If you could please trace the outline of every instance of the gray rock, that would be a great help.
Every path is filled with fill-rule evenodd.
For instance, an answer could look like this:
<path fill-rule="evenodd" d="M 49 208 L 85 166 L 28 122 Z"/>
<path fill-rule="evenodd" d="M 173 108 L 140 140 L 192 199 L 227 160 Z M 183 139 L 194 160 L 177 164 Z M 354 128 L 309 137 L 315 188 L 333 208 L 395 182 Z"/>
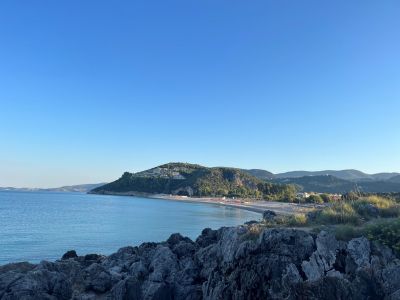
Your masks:
<path fill-rule="evenodd" d="M 347 250 L 351 259 L 353 260 L 357 267 L 357 269 L 360 268 L 366 268 L 370 267 L 370 253 L 371 255 L 370 242 L 364 237 L 360 237 L 362 238 L 357 238 L 353 239 L 349 242 L 347 246 Z"/>
<path fill-rule="evenodd" d="M 274 211 L 268 210 L 267 210 L 263 212 L 263 220 L 266 221 L 272 221 L 277 215 Z"/>
<path fill-rule="evenodd" d="M 142 280 L 147 276 L 149 272 L 145 264 L 142 260 L 139 260 L 139 261 L 132 263 L 132 264 L 129 269 L 128 274 L 132 276 L 134 278 L 138 280 Z"/>
<path fill-rule="evenodd" d="M 209 228 L 205 228 L 202 232 L 200 236 L 196 239 L 196 244 L 203 248 L 208 246 L 211 244 L 216 243 L 218 238 L 217 231 L 213 230 Z"/>
<path fill-rule="evenodd" d="M 78 256 L 75 250 L 71 250 L 69 251 L 68 251 L 63 255 L 61 259 L 64 260 L 73 258 L 77 258 Z"/>
<path fill-rule="evenodd" d="M 85 282 L 86 290 L 92 290 L 96 292 L 103 293 L 111 289 L 112 285 L 112 277 L 108 271 L 101 265 L 96 263 L 94 263 L 85 270 L 86 271 Z"/>
<path fill-rule="evenodd" d="M 308 280 L 313 281 L 319 280 L 323 277 L 330 271 L 331 275 L 337 273 L 333 270 L 333 266 L 336 260 L 336 255 L 339 248 L 339 244 L 333 235 L 322 230 L 318 235 L 316 241 L 317 250 L 312 254 L 309 260 L 302 263 L 302 268 Z"/>
<path fill-rule="evenodd" d="M 289 229 L 265 229 L 256 240 L 248 238 L 249 226 L 240 226 L 216 230 L 206 229 L 195 242 L 178 234 L 174 234 L 164 243 L 145 243 L 137 247 L 126 247 L 109 256 L 91 255 L 76 257 L 72 253 L 55 262 L 42 262 L 36 265 L 22 263 L 0 266 L 0 300 L 29 299 L 72 299 L 76 300 L 103 299 L 172 299 L 176 300 L 227 299 L 400 299 L 400 262 L 388 248 L 362 238 L 354 239 L 349 242 L 338 242 L 330 233 L 322 232 L 316 237 L 304 231 Z"/>
<path fill-rule="evenodd" d="M 381 280 L 384 291 L 388 294 L 393 294 L 397 293 L 398 294 L 400 290 L 400 266 L 397 266 L 393 267 L 385 268 L 381 273 Z"/>

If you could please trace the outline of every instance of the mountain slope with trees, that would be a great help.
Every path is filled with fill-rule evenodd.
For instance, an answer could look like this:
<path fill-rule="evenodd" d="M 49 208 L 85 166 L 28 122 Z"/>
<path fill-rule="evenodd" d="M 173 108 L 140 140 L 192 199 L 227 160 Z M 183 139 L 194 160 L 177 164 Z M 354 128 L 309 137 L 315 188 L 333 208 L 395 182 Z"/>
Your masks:
<path fill-rule="evenodd" d="M 125 172 L 122 177 L 115 181 L 97 188 L 92 191 L 94 193 L 104 194 L 121 193 L 129 193 L 168 194 L 201 197 L 229 197 L 252 198 L 272 200 L 289 200 L 294 199 L 296 192 L 295 186 L 268 182 L 255 177 L 240 169 L 221 167 L 209 168 L 194 164 L 180 163 L 169 163 L 142 172 L 134 173 Z"/>

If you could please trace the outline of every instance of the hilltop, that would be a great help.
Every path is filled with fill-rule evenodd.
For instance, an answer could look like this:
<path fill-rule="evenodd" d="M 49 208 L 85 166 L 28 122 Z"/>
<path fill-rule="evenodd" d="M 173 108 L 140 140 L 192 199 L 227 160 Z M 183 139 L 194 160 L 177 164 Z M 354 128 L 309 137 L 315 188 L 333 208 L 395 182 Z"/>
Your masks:
<path fill-rule="evenodd" d="M 250 174 L 244 170 L 224 167 L 216 167 L 210 168 L 194 164 L 182 163 L 168 163 L 142 172 L 134 173 L 126 172 L 118 180 L 94 189 L 92 193 L 106 194 L 135 192 L 153 194 L 167 194 L 196 197 L 229 197 L 252 198 L 261 198 L 271 200 L 290 198 L 295 197 L 295 189 L 293 186 L 276 183 L 267 182 Z"/>

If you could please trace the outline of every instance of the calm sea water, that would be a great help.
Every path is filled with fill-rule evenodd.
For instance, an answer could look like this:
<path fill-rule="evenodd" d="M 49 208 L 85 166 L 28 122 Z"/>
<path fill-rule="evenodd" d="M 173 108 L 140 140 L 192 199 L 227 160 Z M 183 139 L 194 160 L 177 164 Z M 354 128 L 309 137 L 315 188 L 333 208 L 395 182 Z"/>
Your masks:
<path fill-rule="evenodd" d="M 128 197 L 93 195 L 77 193 L 24 192 L 0 192 L 0 265 L 10 262 L 21 261 L 37 262 L 41 260 L 53 260 L 58 259 L 68 250 L 74 249 L 81 255 L 92 253 L 110 254 L 127 245 L 138 245 L 143 242 L 150 241 L 158 242 L 165 240 L 173 233 L 178 232 L 191 238 L 195 239 L 204 227 L 218 228 L 222 226 L 230 226 L 242 224 L 246 221 L 260 218 L 259 214 L 243 210 L 208 204 L 189 203 L 136 197 Z"/>

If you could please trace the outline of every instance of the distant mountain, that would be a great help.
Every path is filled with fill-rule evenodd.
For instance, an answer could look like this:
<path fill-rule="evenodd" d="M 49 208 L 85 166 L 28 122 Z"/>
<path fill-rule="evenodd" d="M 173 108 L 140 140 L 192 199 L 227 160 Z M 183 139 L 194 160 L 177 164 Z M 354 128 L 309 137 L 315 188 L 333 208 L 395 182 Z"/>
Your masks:
<path fill-rule="evenodd" d="M 0 191 L 38 191 L 41 189 L 37 188 L 23 188 L 7 187 L 0 187 Z"/>
<path fill-rule="evenodd" d="M 86 193 L 97 187 L 102 186 L 107 183 L 98 183 L 96 184 L 83 184 L 79 185 L 65 186 L 57 188 L 41 189 L 43 191 L 64 192 L 79 192 Z"/>
<path fill-rule="evenodd" d="M 272 173 L 268 171 L 260 169 L 243 169 L 241 170 L 251 175 L 260 179 L 266 180 L 270 180 L 276 177 L 275 176 L 273 173 Z"/>
<path fill-rule="evenodd" d="M 353 182 L 335 177 L 331 175 L 318 175 L 314 176 L 308 176 L 288 178 L 280 178 L 275 180 L 274 182 L 286 184 L 294 184 L 299 187 L 300 190 L 306 192 L 332 193 L 346 193 L 357 189 L 357 184 Z"/>
<path fill-rule="evenodd" d="M 373 180 L 382 181 L 387 181 L 387 180 L 391 181 L 392 178 L 399 177 L 400 175 L 400 173 L 376 173 L 378 174 L 374 174 L 370 175 L 375 179 Z"/>
<path fill-rule="evenodd" d="M 312 171 L 295 171 L 282 173 L 274 175 L 277 178 L 297 178 L 307 176 L 317 176 L 330 175 L 340 179 L 354 181 L 369 181 L 367 180 L 383 181 L 387 180 L 395 176 L 400 175 L 399 173 L 385 173 L 371 174 L 367 174 L 357 170 L 350 169 L 346 170 L 334 170 Z"/>
<path fill-rule="evenodd" d="M 396 175 L 398 176 L 395 176 L 389 179 L 388 181 L 392 183 L 400 183 L 400 175 Z"/>
<path fill-rule="evenodd" d="M 214 196 L 263 198 L 268 199 L 278 199 L 290 196 L 294 196 L 295 191 L 293 187 L 280 184 L 276 184 L 264 181 L 251 175 L 247 172 L 240 169 L 221 167 L 209 168 L 198 165 L 185 163 L 170 163 L 137 173 L 132 173 L 126 172 L 116 181 L 94 189 L 91 193 L 108 194 L 134 193 L 167 194 L 180 195 L 201 197 Z"/>
<path fill-rule="evenodd" d="M 346 180 L 330 175 L 317 175 L 315 176 L 308 176 L 289 178 L 279 178 L 274 180 L 275 183 L 292 184 L 298 186 L 300 190 L 307 192 L 332 193 L 346 193 L 352 191 L 357 191 L 369 193 L 396 193 L 400 192 L 400 176 L 392 178 L 393 181 L 380 181 L 372 180 L 356 181 Z"/>
<path fill-rule="evenodd" d="M 51 192 L 79 192 L 86 193 L 95 188 L 103 185 L 106 183 L 99 183 L 97 184 L 84 184 L 78 185 L 66 186 L 55 188 L 49 188 L 45 189 L 41 188 L 24 188 L 4 187 L 0 187 L 0 191 L 21 191 L 30 192 L 34 191 Z"/>
<path fill-rule="evenodd" d="M 399 193 L 400 191 L 400 182 L 382 181 L 363 181 L 365 182 L 360 181 L 362 182 L 357 182 L 357 184 L 362 192 L 375 193 Z"/>

